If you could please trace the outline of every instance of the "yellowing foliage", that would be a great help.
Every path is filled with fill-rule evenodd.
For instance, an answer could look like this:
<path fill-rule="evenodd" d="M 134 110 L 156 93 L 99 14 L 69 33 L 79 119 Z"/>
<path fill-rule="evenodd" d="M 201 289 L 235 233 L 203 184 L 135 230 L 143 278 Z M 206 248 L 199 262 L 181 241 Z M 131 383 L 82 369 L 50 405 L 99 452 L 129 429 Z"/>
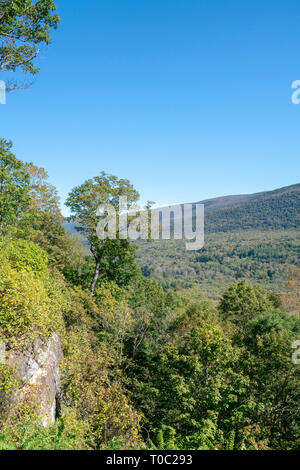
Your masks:
<path fill-rule="evenodd" d="M 44 279 L 49 277 L 48 266 L 48 258 L 47 253 L 43 250 L 37 245 L 32 242 L 24 240 L 14 240 L 6 243 L 2 243 L 2 251 L 9 260 L 12 267 L 19 271 L 26 271 L 32 273 L 37 277 Z"/>
<path fill-rule="evenodd" d="M 46 337 L 53 331 L 60 332 L 64 329 L 62 318 L 61 307 L 63 297 L 60 293 L 55 278 L 49 279 L 49 274 L 45 264 L 46 258 L 43 253 L 39 248 L 35 249 L 30 242 L 26 248 L 26 241 L 19 245 L 23 248 L 18 254 L 17 249 L 18 243 L 15 245 L 8 244 L 7 249 L 2 250 L 0 257 L 0 338 L 7 343 L 10 347 L 15 346 L 22 347 L 23 343 L 32 339 L 37 336 Z M 35 266 L 30 256 L 26 256 L 33 248 L 33 253 L 39 253 L 41 261 L 40 265 Z"/>

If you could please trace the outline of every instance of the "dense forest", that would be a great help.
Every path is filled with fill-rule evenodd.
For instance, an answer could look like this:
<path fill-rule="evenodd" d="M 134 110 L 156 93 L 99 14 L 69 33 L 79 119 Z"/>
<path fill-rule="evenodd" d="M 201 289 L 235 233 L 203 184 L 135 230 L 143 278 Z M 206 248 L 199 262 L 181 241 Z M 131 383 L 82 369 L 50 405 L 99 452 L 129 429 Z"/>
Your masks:
<path fill-rule="evenodd" d="M 186 252 L 183 242 L 178 240 L 162 241 L 154 241 L 150 243 L 139 242 L 138 261 L 145 276 L 158 280 L 166 288 L 188 288 L 196 286 L 207 296 L 214 300 L 218 300 L 225 287 L 236 281 L 243 279 L 274 291 L 281 292 L 285 289 L 284 281 L 286 273 L 290 266 L 300 267 L 299 254 L 300 239 L 298 230 L 288 229 L 290 230 L 271 230 L 267 231 L 255 230 L 244 230 L 227 233 L 208 233 L 205 237 L 205 247 L 199 251 Z"/>
<path fill-rule="evenodd" d="M 103 173 L 72 190 L 67 202 L 89 244 L 91 253 L 87 254 L 80 240 L 63 229 L 57 192 L 48 182 L 46 171 L 16 158 L 10 143 L 2 139 L 0 143 L 0 218 L 1 224 L 0 337 L 9 351 L 22 351 L 39 338 L 47 341 L 54 332 L 59 336 L 63 349 L 63 358 L 60 365 L 62 381 L 56 421 L 47 427 L 41 426 L 38 409 L 31 396 L 13 406 L 7 406 L 9 397 L 21 386 L 13 368 L 6 364 L 0 365 L 1 418 L 0 445 L 1 449 L 298 449 L 300 442 L 299 400 L 300 369 L 292 360 L 292 345 L 300 334 L 299 303 L 299 270 L 291 267 L 285 274 L 286 287 L 282 296 L 240 279 L 223 289 L 219 302 L 210 302 L 196 286 L 183 289 L 163 289 L 159 282 L 144 276 L 136 261 L 137 246 L 126 240 L 100 240 L 95 236 L 96 218 L 94 208 L 101 200 L 115 204 L 116 196 L 126 194 L 129 200 L 136 201 L 139 195 L 129 182 Z M 254 239 L 251 258 L 276 257 L 276 245 L 260 247 Z M 213 263 L 224 254 L 216 248 L 194 254 L 201 263 Z M 233 243 L 227 247 L 227 257 L 248 258 L 250 253 Z M 297 250 L 296 245 L 286 261 L 292 264 Z M 287 236 L 287 244 L 293 245 L 295 238 Z"/>
<path fill-rule="evenodd" d="M 187 252 L 183 242 L 177 240 L 152 242 L 152 243 L 139 242 L 138 260 L 144 275 L 157 280 L 166 288 L 187 288 L 198 286 L 204 294 L 213 299 L 219 299 L 224 287 L 228 287 L 231 283 L 242 279 L 259 284 L 265 288 L 279 292 L 284 289 L 284 280 L 286 271 L 292 266 L 300 267 L 299 251 L 300 241 L 299 233 L 300 195 L 300 184 L 272 191 L 251 195 L 218 198 L 202 202 L 205 207 L 205 247 L 198 252 Z"/>

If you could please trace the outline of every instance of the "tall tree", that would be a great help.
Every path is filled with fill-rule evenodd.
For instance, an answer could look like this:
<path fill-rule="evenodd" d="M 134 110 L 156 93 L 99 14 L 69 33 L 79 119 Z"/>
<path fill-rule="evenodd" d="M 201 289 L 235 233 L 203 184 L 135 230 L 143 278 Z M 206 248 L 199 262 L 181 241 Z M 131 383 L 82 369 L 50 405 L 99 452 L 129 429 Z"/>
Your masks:
<path fill-rule="evenodd" d="M 48 175 L 45 169 L 36 166 L 32 163 L 25 163 L 24 167 L 30 176 L 30 195 L 32 199 L 32 203 L 35 210 L 44 213 L 48 213 L 56 217 L 58 221 L 62 222 L 63 218 L 60 212 L 60 200 L 57 189 L 49 183 L 48 179 Z"/>
<path fill-rule="evenodd" d="M 31 226 L 34 232 L 31 234 L 31 238 L 47 252 L 49 257 L 49 261 L 54 264 L 66 274 L 66 271 L 71 272 L 84 255 L 84 249 L 79 242 L 66 231 L 63 226 L 64 218 L 61 213 L 60 208 L 60 200 L 56 188 L 49 183 L 47 172 L 42 168 L 37 167 L 31 163 L 25 163 L 24 166 L 30 177 L 30 184 L 29 195 L 31 199 L 32 209 Z"/>
<path fill-rule="evenodd" d="M 31 206 L 31 199 L 29 195 L 30 185 L 30 177 L 23 163 L 15 157 L 15 156 L 11 151 L 12 143 L 0 138 L 0 233 L 3 234 L 9 225 L 15 224 L 22 218 Z"/>
<path fill-rule="evenodd" d="M 94 296 L 97 281 L 100 276 L 116 281 L 119 285 L 125 285 L 136 271 L 135 258 L 135 247 L 131 245 L 127 239 L 122 239 L 117 235 L 116 239 L 111 239 L 101 240 L 97 235 L 96 231 L 99 220 L 97 214 L 97 210 L 100 204 L 111 204 L 118 212 L 119 208 L 119 196 L 127 197 L 128 208 L 139 199 L 139 195 L 127 179 L 118 179 L 116 176 L 108 175 L 103 172 L 100 175 L 86 181 L 81 185 L 73 189 L 69 195 L 66 204 L 71 210 L 73 217 L 77 224 L 77 230 L 87 238 L 95 263 L 93 279 L 91 285 L 91 292 Z"/>

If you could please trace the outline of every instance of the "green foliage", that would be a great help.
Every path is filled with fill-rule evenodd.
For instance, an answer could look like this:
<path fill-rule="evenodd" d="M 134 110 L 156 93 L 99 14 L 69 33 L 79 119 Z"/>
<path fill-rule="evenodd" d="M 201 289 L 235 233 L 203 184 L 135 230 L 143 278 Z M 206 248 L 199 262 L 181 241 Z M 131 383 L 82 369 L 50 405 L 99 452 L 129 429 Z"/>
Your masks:
<path fill-rule="evenodd" d="M 0 395 L 11 395 L 18 384 L 18 381 L 16 377 L 14 372 L 15 372 L 9 365 L 5 364 L 0 364 Z M 1 399 L 0 402 L 1 404 Z"/>
<path fill-rule="evenodd" d="M 94 273 L 91 288 L 92 295 L 94 295 L 97 281 L 99 277 L 105 280 L 112 280 L 116 282 L 120 285 L 127 285 L 133 277 L 139 273 L 135 261 L 135 254 L 136 248 L 126 239 L 111 239 L 101 240 L 97 235 L 96 231 L 99 220 L 97 214 L 97 210 L 100 204 L 110 204 L 117 210 L 119 207 L 119 196 L 127 197 L 128 208 L 139 198 L 139 194 L 134 189 L 128 180 L 120 179 L 114 176 L 105 174 L 103 171 L 101 175 L 86 181 L 80 186 L 74 188 L 69 195 L 66 204 L 71 210 L 73 216 L 78 224 L 75 228 L 84 235 L 88 241 L 90 250 L 94 258 L 95 264 Z"/>
<path fill-rule="evenodd" d="M 65 403 L 75 409 L 78 416 L 88 424 L 87 441 L 95 448 L 99 448 L 114 437 L 124 439 L 128 442 L 138 439 L 140 417 L 130 404 L 119 382 L 111 377 L 110 369 L 113 365 L 113 360 L 106 348 L 105 344 L 100 344 L 97 349 L 93 351 L 88 330 L 73 327 L 65 337 L 65 354 L 62 367 L 65 378 L 63 385 L 64 399 Z"/>
<path fill-rule="evenodd" d="M 271 310 L 259 315 L 254 319 L 247 324 L 247 336 L 249 341 L 259 336 L 262 336 L 269 333 L 273 330 L 278 331 L 288 331 L 296 334 L 300 334 L 300 320 L 299 316 L 289 314 L 283 311 L 277 310 Z"/>
<path fill-rule="evenodd" d="M 4 432 L 0 433 L 0 450 L 89 450 L 88 446 L 85 440 L 85 429 L 84 424 L 78 421 L 73 414 L 61 418 L 54 424 L 47 428 L 33 422 L 25 425 L 13 426 L 6 428 Z"/>
<path fill-rule="evenodd" d="M 22 347 L 23 343 L 39 335 L 47 336 L 54 331 L 62 332 L 64 328 L 62 320 L 62 313 L 63 297 L 55 278 L 48 279 L 49 275 L 45 263 L 47 258 L 40 248 L 36 247 L 30 242 L 19 242 L 7 244 L 7 249 L 2 249 L 0 257 L 1 261 L 0 268 L 0 338 L 15 346 Z M 20 251 L 16 250 L 20 246 Z"/>
<path fill-rule="evenodd" d="M 269 332 L 256 337 L 256 344 L 250 343 L 248 352 L 243 363 L 244 371 L 249 375 L 250 383 L 249 394 L 251 394 L 256 404 L 249 414 L 250 423 L 258 423 L 255 432 L 257 440 L 264 440 L 271 449 L 299 449 L 300 439 L 300 420 L 298 411 L 300 395 L 299 391 L 300 379 L 300 369 L 291 362 L 291 344 L 299 336 L 285 330 L 278 331 L 274 329 Z"/>
<path fill-rule="evenodd" d="M 19 68 L 23 71 L 35 74 L 40 70 L 34 67 L 34 59 L 38 56 L 40 46 L 46 44 L 50 44 L 50 30 L 57 27 L 59 21 L 59 17 L 53 13 L 56 9 L 54 2 L 51 0 L 1 0 L 0 7 L 0 72 L 7 71 L 11 71 L 15 72 Z"/>
<path fill-rule="evenodd" d="M 271 300 L 261 287 L 257 286 L 251 286 L 244 281 L 240 281 L 232 285 L 223 295 L 220 302 L 219 309 L 225 319 L 229 319 L 242 329 L 248 322 L 259 314 L 273 307 Z"/>
<path fill-rule="evenodd" d="M 187 289 L 195 286 L 208 296 L 215 300 L 219 299 L 225 288 L 230 286 L 235 281 L 244 280 L 257 284 L 271 291 L 281 292 L 286 289 L 281 279 L 286 276 L 286 272 L 290 267 L 299 265 L 299 232 L 291 229 L 274 231 L 248 230 L 233 232 L 207 233 L 205 237 L 205 247 L 198 252 L 186 252 L 184 243 L 178 240 L 160 241 L 149 243 L 139 242 L 138 261 L 145 276 L 156 279 L 166 288 L 182 288 Z"/>
<path fill-rule="evenodd" d="M 261 286 L 273 287 L 289 264 L 296 264 L 299 244 L 295 232 L 272 232 L 272 236 L 249 232 L 243 234 L 209 235 L 209 245 L 199 252 L 183 254 L 176 241 L 163 245 L 157 262 L 157 243 L 148 243 L 143 267 L 144 277 L 135 262 L 136 247 L 121 239 L 101 241 L 95 236 L 97 223 L 96 209 L 100 202 L 110 202 L 117 207 L 118 195 L 127 195 L 131 204 L 139 196 L 128 181 L 103 174 L 74 189 L 69 196 L 68 203 L 79 224 L 79 229 L 88 240 L 93 257 L 63 229 L 56 190 L 49 185 L 45 170 L 18 161 L 10 152 L 10 145 L 2 140 L 2 187 L 0 191 L 0 214 L 2 218 L 0 252 L 0 339 L 4 341 L 8 352 L 25 348 L 38 338 L 45 339 L 54 331 L 60 336 L 64 352 L 61 368 L 61 388 L 58 411 L 60 415 L 52 426 L 41 427 L 32 389 L 14 410 L 8 405 L 11 395 L 22 388 L 15 371 L 6 364 L 0 366 L 0 449 L 145 449 L 168 450 L 300 449 L 299 401 L 300 369 L 291 360 L 292 344 L 300 335 L 298 270 L 290 270 L 283 297 L 273 290 L 265 290 Z M 205 298 L 206 287 L 215 299 L 222 293 L 219 303 Z M 178 279 L 185 289 L 167 290 L 166 287 L 178 287 Z M 243 278 L 259 281 L 259 286 L 247 283 Z M 157 273 L 151 269 L 156 256 Z M 149 275 L 163 280 L 163 285 Z"/>
<path fill-rule="evenodd" d="M 290 228 L 294 229 L 299 227 L 300 219 L 300 185 L 298 184 L 276 190 L 248 196 L 246 200 L 234 203 L 228 206 L 217 208 L 207 209 L 205 223 L 207 232 L 226 232 L 230 231 L 255 229 L 256 230 L 277 230 Z"/>
<path fill-rule="evenodd" d="M 37 245 L 32 242 L 27 241 L 23 240 L 13 240 L 15 241 L 3 242 L 0 247 L 3 255 L 4 252 L 10 262 L 12 267 L 17 271 L 25 271 L 33 274 L 37 277 L 44 279 L 49 276 L 48 267 L 48 258 L 47 253 L 43 250 Z"/>
<path fill-rule="evenodd" d="M 41 259 L 41 255 L 37 252 L 38 248 L 27 244 L 22 245 L 22 240 L 32 241 L 47 252 L 49 262 L 68 276 L 74 276 L 74 272 L 80 265 L 86 253 L 82 247 L 62 226 L 63 218 L 60 213 L 59 202 L 56 189 L 51 186 L 47 180 L 48 176 L 45 170 L 37 167 L 32 164 L 24 163 L 17 159 L 11 151 L 12 144 L 0 138 L 0 231 L 2 235 L 9 234 L 13 239 L 19 238 L 19 245 L 15 245 L 14 257 L 31 256 L 32 263 L 36 263 L 33 258 L 37 257 L 36 264 L 44 264 Z M 33 251 L 30 256 L 29 250 Z M 28 252 L 26 256 L 24 249 Z"/>
<path fill-rule="evenodd" d="M 176 432 L 172 427 L 168 426 L 165 426 L 157 432 L 157 445 L 155 445 L 150 439 L 148 444 L 152 451 L 153 450 L 180 450 L 180 447 L 177 446 L 176 441 Z"/>
<path fill-rule="evenodd" d="M 9 226 L 17 222 L 21 215 L 29 209 L 30 201 L 28 193 L 30 180 L 22 162 L 16 158 L 14 154 L 11 151 L 12 143 L 0 138 L 0 233 L 3 234 Z"/>

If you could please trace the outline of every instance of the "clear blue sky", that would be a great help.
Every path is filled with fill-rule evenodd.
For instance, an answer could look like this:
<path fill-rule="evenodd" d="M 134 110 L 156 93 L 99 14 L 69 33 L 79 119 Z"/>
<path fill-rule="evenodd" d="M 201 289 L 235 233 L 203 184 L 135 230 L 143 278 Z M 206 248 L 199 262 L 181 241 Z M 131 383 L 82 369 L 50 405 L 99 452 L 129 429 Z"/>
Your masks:
<path fill-rule="evenodd" d="M 139 191 L 143 202 L 150 199 L 158 203 L 190 202 L 216 196 L 269 190 L 299 182 L 300 168 L 299 148 L 300 107 L 291 103 L 291 82 L 300 78 L 300 4 L 298 0 L 242 0 L 58 0 L 57 4 L 62 20 L 58 31 L 53 34 L 53 45 L 43 51 L 40 61 L 41 72 L 30 90 L 9 94 L 6 106 L 0 105 L 1 137 L 13 140 L 17 157 L 44 167 L 48 170 L 51 182 L 57 187 L 63 201 L 71 188 L 103 170 L 123 178 L 129 178 Z"/>

